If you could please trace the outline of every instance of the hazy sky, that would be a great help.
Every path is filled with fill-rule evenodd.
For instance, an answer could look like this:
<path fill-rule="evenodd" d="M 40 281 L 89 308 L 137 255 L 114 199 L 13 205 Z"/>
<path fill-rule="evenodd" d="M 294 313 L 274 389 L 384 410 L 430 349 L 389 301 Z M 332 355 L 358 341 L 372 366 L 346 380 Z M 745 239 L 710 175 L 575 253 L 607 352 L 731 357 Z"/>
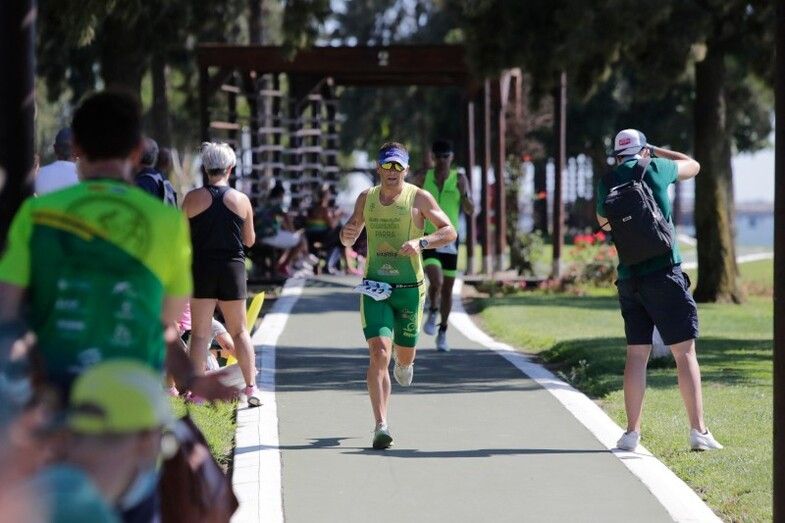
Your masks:
<path fill-rule="evenodd" d="M 774 196 L 774 149 L 767 149 L 757 153 L 740 155 L 733 158 L 735 201 L 764 201 L 773 202 Z"/>

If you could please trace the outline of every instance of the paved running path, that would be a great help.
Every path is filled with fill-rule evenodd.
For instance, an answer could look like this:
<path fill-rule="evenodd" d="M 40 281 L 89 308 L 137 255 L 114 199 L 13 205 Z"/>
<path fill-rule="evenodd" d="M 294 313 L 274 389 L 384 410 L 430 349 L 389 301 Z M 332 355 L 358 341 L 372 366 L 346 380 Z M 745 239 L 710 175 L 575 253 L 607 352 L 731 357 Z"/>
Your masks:
<path fill-rule="evenodd" d="M 357 280 L 335 277 L 308 281 L 276 343 L 276 392 L 281 470 L 283 517 L 288 523 L 333 522 L 554 522 L 673 521 L 665 509 L 638 478 L 548 392 L 499 355 L 463 337 L 453 326 L 449 331 L 450 353 L 436 353 L 433 337 L 422 334 L 416 361 L 414 383 L 407 389 L 394 382 L 388 422 L 396 445 L 386 452 L 369 450 L 374 423 L 365 387 L 367 351 L 360 327 L 358 296 L 350 290 Z M 266 445 L 244 446 L 239 436 L 235 457 L 258 451 Z M 259 471 L 259 482 L 266 483 L 265 470 Z"/>

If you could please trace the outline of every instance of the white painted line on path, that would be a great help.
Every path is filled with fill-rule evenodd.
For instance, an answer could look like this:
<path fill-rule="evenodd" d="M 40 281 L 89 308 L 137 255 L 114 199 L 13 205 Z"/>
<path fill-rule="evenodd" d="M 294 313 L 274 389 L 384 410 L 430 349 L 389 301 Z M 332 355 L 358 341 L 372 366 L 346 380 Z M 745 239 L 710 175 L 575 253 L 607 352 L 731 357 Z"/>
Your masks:
<path fill-rule="evenodd" d="M 560 379 L 526 355 L 503 343 L 496 341 L 477 327 L 465 311 L 461 298 L 462 279 L 457 279 L 454 286 L 453 305 L 450 321 L 467 338 L 494 351 L 548 391 L 607 448 L 613 452 L 621 461 L 649 490 L 676 522 L 717 522 L 721 521 L 693 490 L 645 448 L 639 446 L 639 452 L 628 452 L 615 449 L 616 441 L 623 431 L 603 410 L 588 397 Z M 685 446 L 687 441 L 687 430 L 685 426 Z"/>
<path fill-rule="evenodd" d="M 774 252 L 763 252 L 761 253 L 755 253 L 744 255 L 738 256 L 736 260 L 738 264 L 750 262 L 766 260 L 774 258 Z M 682 264 L 682 268 L 688 270 L 697 269 L 697 262 L 687 262 Z"/>
<path fill-rule="evenodd" d="M 264 317 L 252 340 L 257 353 L 257 367 L 261 367 L 261 375 L 256 383 L 261 389 L 262 406 L 257 408 L 238 408 L 232 484 L 240 505 L 232 519 L 232 523 L 282 523 L 284 519 L 281 477 L 281 459 L 279 445 L 277 408 L 275 394 L 275 380 L 276 344 L 286 325 L 290 312 L 302 293 L 305 281 L 301 279 L 288 279 L 281 294 L 270 311 Z"/>

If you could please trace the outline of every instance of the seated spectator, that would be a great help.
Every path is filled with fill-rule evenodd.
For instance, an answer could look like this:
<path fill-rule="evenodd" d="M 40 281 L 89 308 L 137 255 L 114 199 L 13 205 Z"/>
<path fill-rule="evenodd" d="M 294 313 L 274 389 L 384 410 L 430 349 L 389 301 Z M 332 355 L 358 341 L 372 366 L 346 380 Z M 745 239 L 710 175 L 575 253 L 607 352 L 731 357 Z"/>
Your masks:
<path fill-rule="evenodd" d="M 34 191 L 38 196 L 54 191 L 79 183 L 72 143 L 72 136 L 71 129 L 66 127 L 60 130 L 56 135 L 53 147 L 56 159 L 56 161 L 40 168 L 35 179 L 34 186 Z"/>
<path fill-rule="evenodd" d="M 122 519 L 140 521 L 157 521 L 159 511 L 156 496 L 159 460 L 164 453 L 173 451 L 163 430 L 174 421 L 170 406 L 160 386 L 159 375 L 144 364 L 128 359 L 117 359 L 94 365 L 76 380 L 69 403 L 67 424 L 70 437 L 62 461 L 44 468 L 24 488 L 36 495 L 42 511 L 46 513 L 45 521 L 64 522 L 69 521 L 120 522 L 122 512 L 133 510 L 134 515 Z"/>
<path fill-rule="evenodd" d="M 340 230 L 339 223 L 339 212 L 332 204 L 333 195 L 329 184 L 323 184 L 316 193 L 313 205 L 308 209 L 305 231 L 311 253 L 315 255 L 322 252 L 325 257 L 326 272 L 331 273 L 337 270 L 336 265 L 340 256 L 338 235 Z"/>
<path fill-rule="evenodd" d="M 267 202 L 257 213 L 255 220 L 257 225 L 256 232 L 261 244 L 285 251 L 278 259 L 276 268 L 279 273 L 286 276 L 293 276 L 297 270 L 303 275 L 308 272 L 313 272 L 313 265 L 319 260 L 309 254 L 306 238 L 303 230 L 295 230 L 291 217 L 283 210 L 282 204 L 285 191 L 282 184 L 276 184 L 269 194 Z"/>

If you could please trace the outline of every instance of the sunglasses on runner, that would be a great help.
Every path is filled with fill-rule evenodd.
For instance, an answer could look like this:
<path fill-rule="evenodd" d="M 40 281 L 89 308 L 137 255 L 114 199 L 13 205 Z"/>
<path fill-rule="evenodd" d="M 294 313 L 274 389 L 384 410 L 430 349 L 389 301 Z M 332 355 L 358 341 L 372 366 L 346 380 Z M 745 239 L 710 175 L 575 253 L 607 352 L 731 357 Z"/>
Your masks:
<path fill-rule="evenodd" d="M 451 153 L 440 153 L 434 155 L 436 159 L 448 159 L 453 154 Z"/>
<path fill-rule="evenodd" d="M 393 169 L 398 172 L 403 172 L 405 169 L 402 165 L 396 162 L 386 162 L 381 164 L 381 168 L 387 170 L 391 170 Z"/>

